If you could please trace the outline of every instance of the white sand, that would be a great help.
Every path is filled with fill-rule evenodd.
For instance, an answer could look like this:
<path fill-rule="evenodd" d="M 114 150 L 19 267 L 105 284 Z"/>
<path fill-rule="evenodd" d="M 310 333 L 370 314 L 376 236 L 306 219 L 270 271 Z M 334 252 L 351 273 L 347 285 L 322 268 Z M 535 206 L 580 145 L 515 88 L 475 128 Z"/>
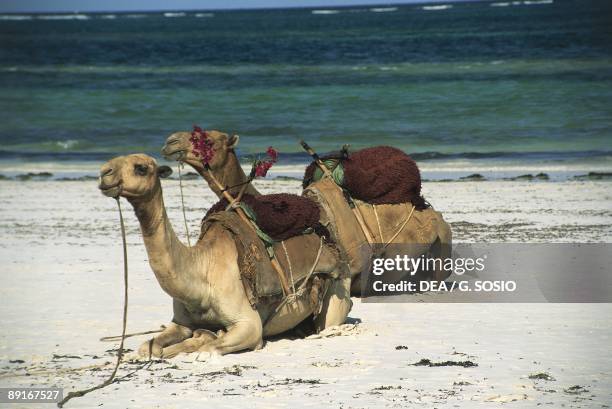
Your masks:
<path fill-rule="evenodd" d="M 362 304 L 356 299 L 349 326 L 340 337 L 271 341 L 262 350 L 192 362 L 192 355 L 158 363 L 122 382 L 70 402 L 67 407 L 167 408 L 304 407 L 362 408 L 371 407 L 498 407 L 511 400 L 510 407 L 612 407 L 612 304 Z M 120 236 L 115 202 L 99 194 L 95 182 L 24 182 L 0 181 L 0 387 L 27 386 L 61 386 L 67 391 L 89 387 L 108 376 L 110 369 L 61 372 L 66 368 L 98 364 L 115 359 L 109 351 L 119 343 L 100 343 L 98 338 L 120 333 L 122 277 Z M 425 184 L 424 195 L 452 222 L 456 241 L 537 242 L 612 242 L 612 182 L 451 182 Z M 159 287 L 149 267 L 136 220 L 128 204 L 123 201 L 128 230 L 131 293 L 128 332 L 154 329 L 171 319 L 170 299 Z M 200 218 L 214 200 L 202 181 L 185 181 L 189 224 L 195 240 Z M 176 231 L 184 238 L 176 180 L 164 182 L 166 203 Z M 477 368 L 411 366 L 423 358 L 439 361 L 473 361 Z M 257 182 L 263 191 L 300 191 L 298 182 Z M 555 381 L 531 380 L 529 374 L 547 372 Z M 127 339 L 127 347 L 135 350 L 145 337 Z M 53 354 L 80 357 L 53 359 Z M 136 366 L 125 364 L 121 374 Z M 568 389 L 576 384 L 585 389 Z"/>

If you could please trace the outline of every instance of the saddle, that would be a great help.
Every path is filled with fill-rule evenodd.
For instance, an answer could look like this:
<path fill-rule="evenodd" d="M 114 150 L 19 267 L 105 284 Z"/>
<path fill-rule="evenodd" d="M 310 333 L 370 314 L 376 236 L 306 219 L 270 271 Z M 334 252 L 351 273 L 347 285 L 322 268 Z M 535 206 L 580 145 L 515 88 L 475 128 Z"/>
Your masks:
<path fill-rule="evenodd" d="M 273 267 L 269 255 L 267 243 L 261 240 L 256 231 L 250 226 L 234 211 L 217 211 L 206 217 L 202 222 L 200 240 L 212 226 L 219 224 L 230 233 L 235 243 L 238 255 L 238 264 L 244 289 L 251 306 L 255 309 L 263 299 L 271 303 L 280 303 L 284 296 L 282 287 L 277 274 Z M 292 278 L 297 286 L 308 276 L 310 267 L 296 265 L 294 259 L 294 265 L 292 270 L 281 243 L 276 242 L 271 246 L 272 252 L 284 255 L 278 259 L 281 266 L 285 271 L 292 271 Z M 299 240 L 297 247 L 305 254 L 313 254 L 313 263 L 321 245 L 321 238 L 311 233 L 292 238 L 287 242 L 287 247 L 296 247 L 292 244 L 292 240 Z M 337 252 L 336 248 L 325 243 L 325 248 Z"/>
<path fill-rule="evenodd" d="M 399 149 L 387 146 L 378 146 L 340 155 L 336 153 L 321 157 L 323 162 L 330 170 L 335 182 L 340 186 L 353 198 L 371 204 L 389 204 L 412 203 L 417 211 L 430 207 L 421 195 L 421 181 L 420 172 L 415 161 Z M 303 189 L 307 188 L 310 184 L 321 179 L 324 174 L 314 161 L 313 161 L 306 169 L 303 180 Z"/>

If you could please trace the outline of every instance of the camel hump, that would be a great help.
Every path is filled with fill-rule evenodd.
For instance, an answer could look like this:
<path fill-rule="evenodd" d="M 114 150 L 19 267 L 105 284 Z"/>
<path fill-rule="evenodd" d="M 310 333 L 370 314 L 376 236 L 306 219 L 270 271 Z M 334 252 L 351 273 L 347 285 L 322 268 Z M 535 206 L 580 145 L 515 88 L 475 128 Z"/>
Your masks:
<path fill-rule="evenodd" d="M 411 203 L 419 210 L 426 209 L 429 205 L 421 195 L 421 178 L 419 169 L 415 161 L 408 155 L 399 149 L 388 146 L 377 146 L 351 152 L 348 158 L 339 158 L 335 155 L 322 157 L 323 161 L 328 167 L 333 166 L 334 181 L 346 189 L 353 198 L 372 204 L 390 204 Z M 322 173 L 313 161 L 306 169 L 303 181 L 304 188 L 321 178 Z"/>

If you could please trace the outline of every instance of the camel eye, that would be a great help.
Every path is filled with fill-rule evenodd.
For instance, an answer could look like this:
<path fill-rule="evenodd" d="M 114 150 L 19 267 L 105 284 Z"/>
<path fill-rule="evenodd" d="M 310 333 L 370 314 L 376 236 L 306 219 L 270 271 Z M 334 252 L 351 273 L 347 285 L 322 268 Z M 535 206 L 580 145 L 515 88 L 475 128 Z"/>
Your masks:
<path fill-rule="evenodd" d="M 141 176 L 146 176 L 148 172 L 148 166 L 140 164 L 136 164 L 134 167 L 134 171 L 136 175 Z"/>

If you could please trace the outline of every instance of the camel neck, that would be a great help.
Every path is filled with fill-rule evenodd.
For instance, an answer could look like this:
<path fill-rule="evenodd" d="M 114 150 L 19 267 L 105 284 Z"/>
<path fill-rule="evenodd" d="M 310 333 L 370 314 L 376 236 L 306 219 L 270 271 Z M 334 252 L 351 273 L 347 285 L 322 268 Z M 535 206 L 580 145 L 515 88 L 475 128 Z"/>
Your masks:
<path fill-rule="evenodd" d="M 226 163 L 222 167 L 212 170 L 212 172 L 216 179 L 224 186 L 237 186 L 229 190 L 232 196 L 236 196 L 242 187 L 241 185 L 247 181 L 247 177 L 242 168 L 235 152 L 232 150 L 228 152 Z M 222 192 L 210 178 L 205 170 L 201 174 L 206 180 L 213 191 L 219 198 L 223 197 Z M 255 196 L 259 196 L 260 194 L 250 183 L 245 193 Z"/>
<path fill-rule="evenodd" d="M 188 302 L 198 297 L 194 292 L 193 283 L 206 277 L 207 266 L 206 251 L 202 251 L 196 256 L 195 251 L 200 246 L 187 247 L 178 239 L 166 214 L 161 186 L 157 186 L 150 195 L 142 199 L 130 200 L 140 224 L 143 237 L 149 260 L 150 265 L 162 289 L 172 297 Z"/>

